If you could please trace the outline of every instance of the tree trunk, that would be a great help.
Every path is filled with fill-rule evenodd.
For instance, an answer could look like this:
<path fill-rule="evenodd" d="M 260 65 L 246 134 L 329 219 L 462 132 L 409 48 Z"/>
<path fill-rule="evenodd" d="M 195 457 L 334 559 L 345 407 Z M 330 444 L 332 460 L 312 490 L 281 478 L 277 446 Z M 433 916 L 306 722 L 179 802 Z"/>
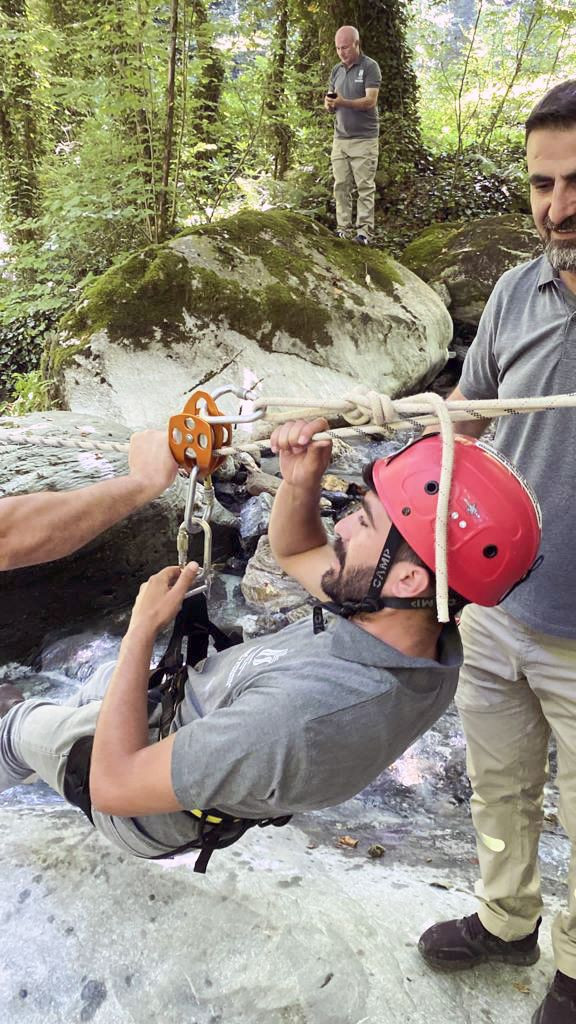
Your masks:
<path fill-rule="evenodd" d="M 38 230 L 31 222 L 39 215 L 41 207 L 41 195 L 37 170 L 42 151 L 41 134 L 37 123 L 33 68 L 22 55 L 26 49 L 23 43 L 27 25 L 26 0 L 0 0 L 0 64 L 2 71 L 0 82 L 0 166 L 3 182 L 3 198 L 7 216 L 8 231 L 15 241 L 33 241 L 37 236 Z"/>
<path fill-rule="evenodd" d="M 195 111 L 191 126 L 192 132 L 196 141 L 211 143 L 215 138 L 225 67 L 221 56 L 213 45 L 214 28 L 211 24 L 206 0 L 192 0 L 192 28 L 196 43 L 198 60 L 200 64 L 200 72 L 194 90 L 193 102 Z"/>
<path fill-rule="evenodd" d="M 167 237 L 168 221 L 168 190 L 172 157 L 174 122 L 175 90 L 178 26 L 178 0 L 171 0 L 171 8 L 169 34 L 169 52 L 168 75 L 166 94 L 166 115 L 162 164 L 162 172 L 161 185 L 158 197 L 158 207 L 159 241 L 163 241 Z"/>
<path fill-rule="evenodd" d="M 277 25 L 268 88 L 268 96 L 266 104 L 273 142 L 274 166 L 274 178 L 282 181 L 289 167 L 292 137 L 292 131 L 288 118 L 285 83 L 289 23 L 288 0 L 277 0 Z"/>

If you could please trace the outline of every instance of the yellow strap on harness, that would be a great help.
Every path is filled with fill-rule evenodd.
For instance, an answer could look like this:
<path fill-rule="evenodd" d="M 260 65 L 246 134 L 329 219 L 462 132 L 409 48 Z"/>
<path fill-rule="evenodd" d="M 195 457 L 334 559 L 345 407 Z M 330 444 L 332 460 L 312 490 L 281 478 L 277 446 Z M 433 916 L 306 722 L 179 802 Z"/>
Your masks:
<path fill-rule="evenodd" d="M 218 824 L 222 823 L 223 819 L 219 817 L 209 814 L 205 814 L 205 812 L 200 809 L 192 809 L 188 812 L 196 817 L 200 818 L 204 817 L 207 823 L 212 824 Z"/>

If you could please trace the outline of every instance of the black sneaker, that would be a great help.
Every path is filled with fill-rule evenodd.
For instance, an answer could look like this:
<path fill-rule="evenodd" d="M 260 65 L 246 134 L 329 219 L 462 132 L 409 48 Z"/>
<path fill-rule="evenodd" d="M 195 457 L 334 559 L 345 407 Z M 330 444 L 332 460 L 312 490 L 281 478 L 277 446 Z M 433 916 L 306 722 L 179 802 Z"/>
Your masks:
<path fill-rule="evenodd" d="M 349 235 L 348 234 L 345 230 L 341 229 L 336 229 L 334 233 L 336 237 L 343 240 L 347 240 L 349 239 Z"/>
<path fill-rule="evenodd" d="M 540 918 L 531 934 L 519 940 L 507 942 L 491 934 L 482 924 L 477 914 L 467 917 L 435 924 L 422 934 L 419 940 L 418 949 L 427 964 L 434 969 L 446 971 L 455 971 L 470 968 L 487 961 L 498 961 L 520 966 L 527 966 L 533 964 L 539 959 L 540 951 L 537 941 Z"/>
<path fill-rule="evenodd" d="M 544 1000 L 532 1018 L 532 1024 L 576 1024 L 576 981 L 557 970 L 552 985 Z"/>
<path fill-rule="evenodd" d="M 370 241 L 366 235 L 362 233 L 357 233 L 355 240 L 356 243 L 361 245 L 368 246 Z"/>

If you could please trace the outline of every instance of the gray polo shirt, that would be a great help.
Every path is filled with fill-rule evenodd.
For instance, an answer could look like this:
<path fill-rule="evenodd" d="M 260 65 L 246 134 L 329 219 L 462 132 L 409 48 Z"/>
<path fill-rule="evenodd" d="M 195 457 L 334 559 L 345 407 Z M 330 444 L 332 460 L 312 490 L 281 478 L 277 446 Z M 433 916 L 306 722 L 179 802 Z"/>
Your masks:
<path fill-rule="evenodd" d="M 565 287 L 544 255 L 507 272 L 500 278 L 484 310 L 476 337 L 465 359 L 460 385 L 463 394 L 469 399 L 539 396 L 576 392 L 576 297 Z M 576 469 L 576 408 L 568 408 L 498 419 L 494 444 L 513 461 L 534 489 L 541 504 L 543 518 L 542 565 L 502 603 L 502 607 L 521 622 L 544 633 L 576 638 L 576 551 L 573 504 Z"/>
<path fill-rule="evenodd" d="M 175 717 L 171 773 L 174 791 L 184 808 L 216 808 L 231 814 L 255 818 L 277 816 L 335 805 L 357 794 L 405 751 L 445 711 L 455 692 L 463 654 L 456 626 L 444 626 L 438 644 L 439 661 L 408 657 L 348 620 L 332 619 L 325 632 L 314 635 L 310 617 L 278 632 L 209 656 L 199 669 L 190 669 L 185 697 Z M 96 828 L 117 846 L 139 856 L 164 855 L 198 837 L 198 822 L 182 811 L 129 818 L 93 812 Z M 97 693 L 103 695 L 115 666 L 109 663 L 99 675 Z M 158 734 L 151 729 L 150 742 L 155 742 Z"/>
<path fill-rule="evenodd" d="M 345 98 L 353 100 L 366 97 L 366 88 L 379 88 L 382 80 L 381 72 L 377 62 L 361 53 L 355 63 L 348 69 L 342 62 L 333 68 L 330 77 L 328 91 L 336 91 Z M 335 113 L 334 138 L 377 138 L 379 133 L 379 121 L 377 106 L 369 110 L 361 110 L 350 108 L 338 108 Z"/>

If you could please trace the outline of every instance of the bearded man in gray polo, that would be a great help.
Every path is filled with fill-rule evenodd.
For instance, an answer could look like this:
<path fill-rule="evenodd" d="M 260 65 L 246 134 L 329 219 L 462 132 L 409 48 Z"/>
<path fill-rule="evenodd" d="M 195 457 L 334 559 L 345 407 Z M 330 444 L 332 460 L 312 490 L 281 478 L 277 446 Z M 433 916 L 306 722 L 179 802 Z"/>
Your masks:
<path fill-rule="evenodd" d="M 378 63 L 361 52 L 358 30 L 352 26 L 343 26 L 336 32 L 335 45 L 340 61 L 332 70 L 328 90 L 324 103 L 326 110 L 335 115 L 334 138 L 331 157 L 334 180 L 334 194 L 336 205 L 337 235 L 344 238 L 353 235 L 353 209 L 352 192 L 355 185 L 358 193 L 355 242 L 368 245 L 374 229 L 375 174 L 378 162 L 378 146 L 379 124 L 377 101 L 382 76 Z"/>
<path fill-rule="evenodd" d="M 566 908 L 553 920 L 552 935 L 556 972 L 552 986 L 531 1020 L 532 1024 L 576 1024 L 576 620 L 573 609 L 576 554 L 573 533 L 573 503 L 576 439 L 576 409 L 550 410 L 535 415 L 498 420 L 494 445 L 516 463 L 541 500 L 543 519 L 542 564 L 526 584 L 509 595 L 497 610 L 470 605 L 462 615 L 461 628 L 465 657 L 456 698 L 467 740 L 468 773 L 473 787 L 471 806 L 476 833 L 481 877 L 476 888 L 481 901 L 477 914 L 431 926 L 420 938 L 419 949 L 429 965 L 442 970 L 458 970 L 492 960 L 525 967 L 539 959 L 538 934 L 542 909 L 538 856 L 550 733 L 555 737 L 558 759 L 559 817 L 572 843 Z M 576 391 L 576 79 L 556 85 L 536 106 L 526 122 L 526 148 L 532 215 L 545 250 L 540 257 L 506 272 L 498 281 L 481 318 L 478 333 L 465 360 L 461 381 L 451 400 L 553 395 Z M 487 421 L 455 425 L 460 432 L 479 437 Z"/>

